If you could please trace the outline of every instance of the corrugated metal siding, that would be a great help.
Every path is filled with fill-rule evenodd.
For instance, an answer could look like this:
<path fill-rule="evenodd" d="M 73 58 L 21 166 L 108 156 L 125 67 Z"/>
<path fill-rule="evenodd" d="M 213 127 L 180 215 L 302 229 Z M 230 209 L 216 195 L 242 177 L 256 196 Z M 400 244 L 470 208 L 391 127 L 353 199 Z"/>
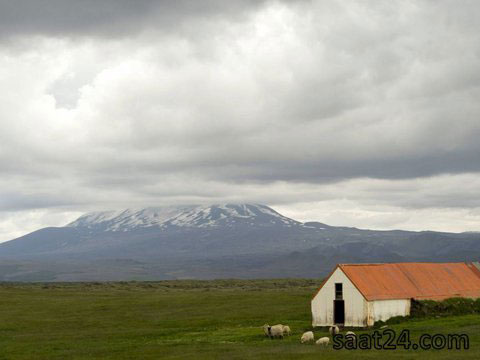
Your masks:
<path fill-rule="evenodd" d="M 362 294 L 368 300 L 407 299 L 413 298 L 439 300 L 451 297 L 469 297 L 476 298 L 480 297 L 480 273 L 476 267 L 471 264 L 461 263 L 393 263 L 391 264 L 343 264 L 339 265 L 345 274 Z"/>

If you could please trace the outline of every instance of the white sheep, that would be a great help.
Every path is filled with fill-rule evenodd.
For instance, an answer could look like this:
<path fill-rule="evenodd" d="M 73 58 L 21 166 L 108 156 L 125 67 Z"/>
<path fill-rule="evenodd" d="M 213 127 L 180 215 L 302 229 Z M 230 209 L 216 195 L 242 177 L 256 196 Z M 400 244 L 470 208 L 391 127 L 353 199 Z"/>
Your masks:
<path fill-rule="evenodd" d="M 263 327 L 264 332 L 265 336 L 269 337 L 270 336 L 269 331 L 270 326 L 267 324 L 266 323 Z"/>
<path fill-rule="evenodd" d="M 283 328 L 283 334 L 287 336 L 290 336 L 291 330 L 289 326 L 288 325 L 284 325 Z"/>
<path fill-rule="evenodd" d="M 348 331 L 345 336 L 345 339 L 354 342 L 352 343 L 356 343 L 357 340 L 356 335 L 354 332 L 350 331 Z"/>
<path fill-rule="evenodd" d="M 323 337 L 319 339 L 314 343 L 317 345 L 322 345 L 326 347 L 328 346 L 329 342 L 329 337 Z"/>
<path fill-rule="evenodd" d="M 282 324 L 279 324 L 269 327 L 269 334 L 270 338 L 274 338 L 278 337 L 283 339 L 284 333 L 284 327 Z"/>
<path fill-rule="evenodd" d="M 336 325 L 329 327 L 329 332 L 331 336 L 333 336 L 339 333 L 339 329 L 337 325 Z"/>
<path fill-rule="evenodd" d="M 303 334 L 301 337 L 301 343 L 305 343 L 307 342 L 314 341 L 314 333 L 312 331 L 308 331 L 304 333 Z"/>

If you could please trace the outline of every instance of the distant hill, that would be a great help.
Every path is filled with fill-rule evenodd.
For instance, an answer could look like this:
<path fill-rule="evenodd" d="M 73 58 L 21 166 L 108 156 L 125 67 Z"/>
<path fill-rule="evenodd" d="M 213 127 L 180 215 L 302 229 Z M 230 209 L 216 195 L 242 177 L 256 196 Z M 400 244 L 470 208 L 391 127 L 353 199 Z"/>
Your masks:
<path fill-rule="evenodd" d="M 336 263 L 406 261 L 467 261 L 480 259 L 480 233 L 457 233 L 365 230 L 346 227 L 336 227 L 317 222 L 300 222 L 284 216 L 265 205 L 253 204 L 222 204 L 224 205 L 167 207 L 87 213 L 64 227 L 42 229 L 10 241 L 0 244 L 0 281 L 61 281 L 146 280 L 188 278 L 203 278 L 320 277 L 326 275 Z"/>

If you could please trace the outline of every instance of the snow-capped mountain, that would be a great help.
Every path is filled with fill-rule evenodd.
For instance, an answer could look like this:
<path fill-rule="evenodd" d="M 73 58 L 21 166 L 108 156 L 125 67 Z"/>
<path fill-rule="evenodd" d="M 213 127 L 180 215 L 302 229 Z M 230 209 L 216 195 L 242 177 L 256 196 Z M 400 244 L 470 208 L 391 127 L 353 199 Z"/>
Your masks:
<path fill-rule="evenodd" d="M 311 223 L 307 225 L 284 216 L 265 205 L 253 204 L 218 204 L 207 206 L 203 205 L 185 206 L 157 207 L 135 210 L 107 211 L 87 213 L 63 227 L 42 229 L 13 240 L 0 244 L 0 259 L 7 259 L 43 261 L 99 261 L 103 259 L 132 259 L 159 263 L 185 261 L 195 259 L 207 259 L 240 256 L 247 258 L 270 256 L 287 253 L 294 250 L 303 250 L 330 240 L 318 236 L 318 232 L 324 232 L 327 225 Z"/>
<path fill-rule="evenodd" d="M 345 227 L 337 227 L 315 222 L 302 223 L 284 216 L 265 205 L 251 204 L 222 204 L 206 206 L 176 206 L 87 213 L 64 227 L 44 228 L 10 241 L 0 244 L 0 281 L 27 281 L 148 280 L 179 278 L 272 277 L 320 277 L 326 275 L 336 263 L 347 262 L 419 261 L 471 261 L 480 259 L 480 233 L 454 233 L 396 231 L 376 231 Z"/>
<path fill-rule="evenodd" d="M 283 216 L 267 206 L 256 204 L 219 204 L 221 205 L 201 206 L 162 207 L 155 207 L 137 210 L 128 209 L 119 211 L 108 211 L 87 213 L 68 225 L 66 227 L 84 228 L 97 231 L 125 232 L 148 228 L 156 228 L 163 229 L 175 227 L 182 228 L 211 228 L 245 226 L 293 226 L 301 223 Z"/>

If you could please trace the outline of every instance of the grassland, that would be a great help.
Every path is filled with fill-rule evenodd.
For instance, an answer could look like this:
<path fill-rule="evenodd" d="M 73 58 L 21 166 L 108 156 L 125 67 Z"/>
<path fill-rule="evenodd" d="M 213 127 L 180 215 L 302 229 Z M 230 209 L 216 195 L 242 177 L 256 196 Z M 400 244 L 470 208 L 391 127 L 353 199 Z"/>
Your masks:
<path fill-rule="evenodd" d="M 343 350 L 323 349 L 313 345 L 299 344 L 300 333 L 310 328 L 310 299 L 319 282 L 308 280 L 293 280 L 223 281 L 185 281 L 110 283 L 44 284 L 0 284 L 0 359 L 239 359 L 382 359 L 386 358 L 435 359 L 480 359 L 480 315 L 453 316 L 412 320 L 390 326 L 393 330 L 410 329 L 414 340 L 420 333 L 467 333 L 470 337 L 470 350 L 369 350 Z M 293 335 L 285 340 L 270 340 L 264 337 L 261 327 L 265 323 L 282 323 L 290 325 Z M 316 337 L 326 334 L 325 330 L 317 330 Z"/>

